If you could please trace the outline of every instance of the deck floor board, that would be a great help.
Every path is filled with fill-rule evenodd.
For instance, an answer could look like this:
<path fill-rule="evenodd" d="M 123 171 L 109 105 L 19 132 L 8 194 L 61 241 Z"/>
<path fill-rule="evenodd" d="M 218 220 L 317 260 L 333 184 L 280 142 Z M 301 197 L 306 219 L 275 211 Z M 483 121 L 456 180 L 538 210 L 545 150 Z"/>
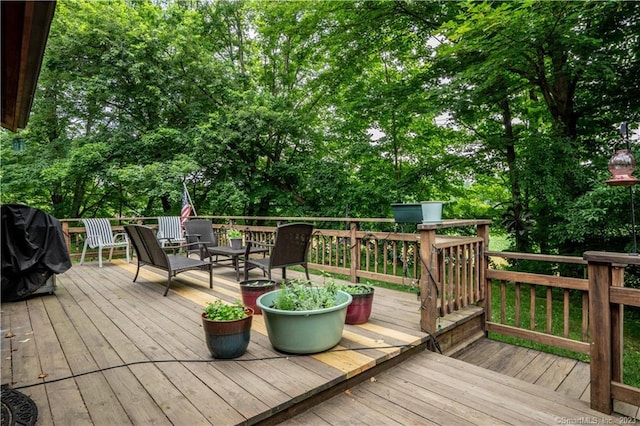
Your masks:
<path fill-rule="evenodd" d="M 420 330 L 418 304 L 415 295 L 377 288 L 371 320 L 363 325 L 346 325 L 341 343 L 331 350 L 320 354 L 298 356 L 280 353 L 271 347 L 262 316 L 254 316 L 251 340 L 247 353 L 235 360 L 212 360 L 204 342 L 200 313 L 203 305 L 217 298 L 230 302 L 241 297 L 233 268 L 216 266 L 213 290 L 209 288 L 206 272 L 185 272 L 174 279 L 167 297 L 162 297 L 167 275 L 151 268 L 141 268 L 137 282 L 132 282 L 137 266 L 116 259 L 100 268 L 92 263 L 74 267 L 57 278 L 58 287 L 53 295 L 41 295 L 19 302 L 2 304 L 2 334 L 15 333 L 2 341 L 2 381 L 33 398 L 39 408 L 39 425 L 93 424 L 98 425 L 128 424 L 223 425 L 270 423 L 290 417 L 283 422 L 292 425 L 397 424 L 514 424 L 552 421 L 553 416 L 593 415 L 584 401 L 582 367 L 554 361 L 529 350 L 518 349 L 515 359 L 508 351 L 483 341 L 477 350 L 466 352 L 467 360 L 486 365 L 486 369 L 424 350 L 429 337 Z M 531 366 L 530 379 L 559 389 L 559 393 L 486 370 L 506 365 L 511 373 L 523 375 Z M 305 402 L 319 399 L 319 405 L 296 416 Z M 378 368 L 400 356 L 401 362 L 385 372 Z M 376 374 L 373 379 L 352 385 L 351 379 Z"/>

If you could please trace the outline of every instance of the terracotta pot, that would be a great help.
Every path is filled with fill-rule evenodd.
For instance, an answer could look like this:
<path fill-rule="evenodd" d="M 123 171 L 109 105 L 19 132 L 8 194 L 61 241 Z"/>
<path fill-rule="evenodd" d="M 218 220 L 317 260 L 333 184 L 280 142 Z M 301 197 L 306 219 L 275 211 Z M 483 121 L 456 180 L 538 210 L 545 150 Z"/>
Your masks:
<path fill-rule="evenodd" d="M 261 295 L 274 290 L 276 285 L 276 281 L 264 279 L 254 279 L 239 282 L 240 286 L 243 305 L 252 308 L 255 314 L 259 315 L 263 314 L 261 310 L 257 305 L 256 301 Z"/>
<path fill-rule="evenodd" d="M 370 293 L 360 294 L 352 294 L 352 303 L 348 306 L 345 321 L 345 323 L 353 325 L 366 323 L 370 316 L 372 308 L 374 293 L 374 289 L 372 288 Z"/>
<path fill-rule="evenodd" d="M 253 310 L 247 307 L 246 312 L 248 316 L 239 320 L 225 321 L 213 321 L 208 319 L 201 315 L 206 343 L 211 355 L 215 358 L 227 359 L 239 357 L 244 354 L 250 341 L 250 334 L 253 315 Z"/>

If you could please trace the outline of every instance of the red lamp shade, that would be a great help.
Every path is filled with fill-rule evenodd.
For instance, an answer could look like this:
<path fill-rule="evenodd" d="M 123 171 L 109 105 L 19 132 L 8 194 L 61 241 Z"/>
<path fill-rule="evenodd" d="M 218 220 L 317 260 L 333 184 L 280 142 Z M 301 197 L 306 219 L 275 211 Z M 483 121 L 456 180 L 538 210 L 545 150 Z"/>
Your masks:
<path fill-rule="evenodd" d="M 606 181 L 607 184 L 613 186 L 630 186 L 635 184 L 640 180 L 632 175 L 636 166 L 636 161 L 634 157 L 628 149 L 623 149 L 616 151 L 611 159 L 610 159 L 608 167 L 610 172 L 612 173 L 612 177 Z"/>

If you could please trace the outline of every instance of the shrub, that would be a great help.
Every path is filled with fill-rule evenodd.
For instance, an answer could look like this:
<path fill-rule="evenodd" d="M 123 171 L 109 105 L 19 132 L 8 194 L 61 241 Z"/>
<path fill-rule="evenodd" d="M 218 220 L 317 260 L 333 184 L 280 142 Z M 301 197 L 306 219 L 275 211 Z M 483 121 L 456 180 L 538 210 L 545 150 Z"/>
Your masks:
<path fill-rule="evenodd" d="M 230 321 L 245 318 L 247 315 L 245 306 L 238 300 L 234 304 L 230 305 L 223 303 L 220 299 L 213 302 L 209 302 L 203 310 L 204 317 L 209 320 L 216 321 Z"/>
<path fill-rule="evenodd" d="M 336 297 L 338 289 L 333 283 L 323 287 L 312 286 L 310 281 L 304 280 L 293 280 L 281 288 L 276 299 L 274 301 L 272 307 L 275 309 L 293 311 L 301 311 L 322 309 L 336 306 Z"/>

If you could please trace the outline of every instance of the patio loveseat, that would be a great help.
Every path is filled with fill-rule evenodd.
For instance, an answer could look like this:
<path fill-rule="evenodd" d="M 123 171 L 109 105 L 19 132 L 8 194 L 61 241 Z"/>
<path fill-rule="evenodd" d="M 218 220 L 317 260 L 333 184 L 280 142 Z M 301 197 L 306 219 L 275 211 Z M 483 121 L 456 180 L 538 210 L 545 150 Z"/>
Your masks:
<path fill-rule="evenodd" d="M 208 270 L 209 274 L 209 284 L 211 289 L 213 284 L 212 263 L 197 259 L 193 259 L 188 257 L 166 253 L 151 228 L 140 225 L 126 225 L 125 229 L 134 248 L 137 255 L 137 268 L 135 276 L 133 280 L 135 282 L 138 276 L 141 266 L 148 265 L 168 272 L 168 276 L 164 296 L 167 295 L 171 282 L 171 278 L 184 271 L 197 269 Z"/>

